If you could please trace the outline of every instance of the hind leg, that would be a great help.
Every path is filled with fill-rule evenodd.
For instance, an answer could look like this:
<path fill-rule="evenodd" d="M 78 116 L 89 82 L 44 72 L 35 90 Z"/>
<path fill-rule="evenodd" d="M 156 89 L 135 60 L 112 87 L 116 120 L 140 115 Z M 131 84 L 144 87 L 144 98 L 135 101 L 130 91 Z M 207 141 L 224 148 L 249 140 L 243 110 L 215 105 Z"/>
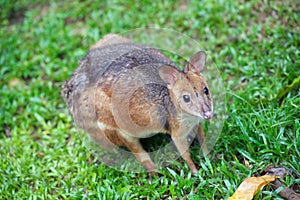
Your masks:
<path fill-rule="evenodd" d="M 138 161 L 145 167 L 150 174 L 154 174 L 155 172 L 158 168 L 154 163 L 147 152 L 145 151 L 138 140 L 133 143 L 131 142 L 126 142 L 126 145 L 129 149 L 135 156 Z"/>
<path fill-rule="evenodd" d="M 155 170 L 159 169 L 158 168 L 154 163 L 147 152 L 144 149 L 141 144 L 139 140 L 139 138 L 137 138 L 129 137 L 131 138 L 125 137 L 128 138 L 123 140 L 123 145 L 127 147 L 134 155 L 139 162 L 144 166 L 149 173 L 150 174 L 155 174 Z"/>
<path fill-rule="evenodd" d="M 100 145 L 104 147 L 109 146 L 116 146 L 114 147 L 120 146 L 124 146 L 128 148 L 134 155 L 139 162 L 143 165 L 150 174 L 154 174 L 156 172 L 153 172 L 159 168 L 153 163 L 153 162 L 148 153 L 145 151 L 140 143 L 139 138 L 132 137 L 127 134 L 123 134 L 121 131 L 113 130 L 102 129 L 101 134 L 96 135 L 93 135 L 93 137 Z"/>

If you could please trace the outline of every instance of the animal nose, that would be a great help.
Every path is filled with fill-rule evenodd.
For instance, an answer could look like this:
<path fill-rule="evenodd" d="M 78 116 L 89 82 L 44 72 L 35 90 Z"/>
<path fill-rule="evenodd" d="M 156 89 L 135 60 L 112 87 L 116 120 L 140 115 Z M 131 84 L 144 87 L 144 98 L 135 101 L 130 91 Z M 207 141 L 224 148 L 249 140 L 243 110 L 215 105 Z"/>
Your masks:
<path fill-rule="evenodd" d="M 204 114 L 204 118 L 207 119 L 211 119 L 213 115 L 212 111 L 205 111 Z"/>

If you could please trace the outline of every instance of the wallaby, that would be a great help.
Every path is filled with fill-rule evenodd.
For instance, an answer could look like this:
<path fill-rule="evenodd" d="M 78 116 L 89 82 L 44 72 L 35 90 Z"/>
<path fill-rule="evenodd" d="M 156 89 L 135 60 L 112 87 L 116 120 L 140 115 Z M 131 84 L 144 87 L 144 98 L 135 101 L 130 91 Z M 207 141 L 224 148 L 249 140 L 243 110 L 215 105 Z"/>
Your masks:
<path fill-rule="evenodd" d="M 207 151 L 203 129 L 200 120 L 210 120 L 213 115 L 213 100 L 208 86 L 201 72 L 205 68 L 206 55 L 203 51 L 199 51 L 191 57 L 184 70 L 180 70 L 170 59 L 157 49 L 142 45 L 132 43 L 127 39 L 117 35 L 109 34 L 92 47 L 85 57 L 81 59 L 78 67 L 73 73 L 71 78 L 64 83 L 62 93 L 76 124 L 90 134 L 103 148 L 111 148 L 115 146 L 125 146 L 133 153 L 138 161 L 146 168 L 149 173 L 155 173 L 157 167 L 139 142 L 140 138 L 149 137 L 158 133 L 165 133 L 170 134 L 173 141 L 179 152 L 194 174 L 198 171 L 190 156 L 187 136 L 196 126 L 198 131 L 197 135 L 201 141 L 204 152 Z"/>

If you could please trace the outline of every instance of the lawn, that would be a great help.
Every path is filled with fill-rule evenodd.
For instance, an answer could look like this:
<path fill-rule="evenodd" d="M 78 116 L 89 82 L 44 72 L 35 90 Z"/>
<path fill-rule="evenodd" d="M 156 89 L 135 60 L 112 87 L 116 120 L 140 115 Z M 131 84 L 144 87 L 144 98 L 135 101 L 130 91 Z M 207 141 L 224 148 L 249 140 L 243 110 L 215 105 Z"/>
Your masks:
<path fill-rule="evenodd" d="M 21 0 L 13 2 L 4 0 L 0 2 L 0 173 L 0 199 L 226 199 L 232 195 L 244 178 L 263 174 L 268 167 L 285 167 L 290 173 L 280 182 L 300 193 L 300 91 L 299 87 L 300 67 L 300 3 L 296 1 L 227 1 L 223 0 L 213 1 L 123 1 L 117 0 L 96 2 L 92 1 L 29 1 Z M 220 71 L 221 77 L 225 85 L 227 114 L 222 132 L 211 153 L 211 157 L 200 158 L 194 155 L 194 160 L 199 168 L 199 173 L 193 177 L 186 163 L 179 159 L 167 167 L 159 170 L 161 176 L 150 180 L 147 173 L 126 173 L 109 167 L 100 162 L 90 149 L 86 147 L 80 131 L 76 128 L 60 94 L 62 83 L 67 80 L 89 48 L 103 36 L 109 33 L 118 33 L 142 27 L 160 27 L 178 31 L 192 38 L 201 44 Z M 283 199 L 269 184 L 253 198 L 255 199 Z"/>

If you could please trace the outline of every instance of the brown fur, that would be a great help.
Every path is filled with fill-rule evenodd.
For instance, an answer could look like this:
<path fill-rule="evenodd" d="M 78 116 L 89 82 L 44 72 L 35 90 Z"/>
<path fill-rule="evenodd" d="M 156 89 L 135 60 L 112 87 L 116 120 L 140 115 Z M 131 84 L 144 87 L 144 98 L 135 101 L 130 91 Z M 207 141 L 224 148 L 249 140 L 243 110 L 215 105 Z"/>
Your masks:
<path fill-rule="evenodd" d="M 198 127 L 198 138 L 204 142 L 205 138 L 202 126 L 199 123 L 200 119 L 208 119 L 212 118 L 213 106 L 212 97 L 206 82 L 200 73 L 204 68 L 206 56 L 204 52 L 199 52 L 192 56 L 189 63 L 183 71 L 179 71 L 175 64 L 159 51 L 150 47 L 132 44 L 125 38 L 115 35 L 107 35 L 95 45 L 81 61 L 79 66 L 74 72 L 71 78 L 64 85 L 63 94 L 72 115 L 77 125 L 87 131 L 98 143 L 107 148 L 111 148 L 115 145 L 120 146 L 126 146 L 145 167 L 150 173 L 158 168 L 140 144 L 139 139 L 161 132 L 170 134 L 178 150 L 194 174 L 198 172 L 190 156 L 186 136 L 196 127 Z M 207 148 L 204 143 L 203 148 L 207 153 Z"/>

